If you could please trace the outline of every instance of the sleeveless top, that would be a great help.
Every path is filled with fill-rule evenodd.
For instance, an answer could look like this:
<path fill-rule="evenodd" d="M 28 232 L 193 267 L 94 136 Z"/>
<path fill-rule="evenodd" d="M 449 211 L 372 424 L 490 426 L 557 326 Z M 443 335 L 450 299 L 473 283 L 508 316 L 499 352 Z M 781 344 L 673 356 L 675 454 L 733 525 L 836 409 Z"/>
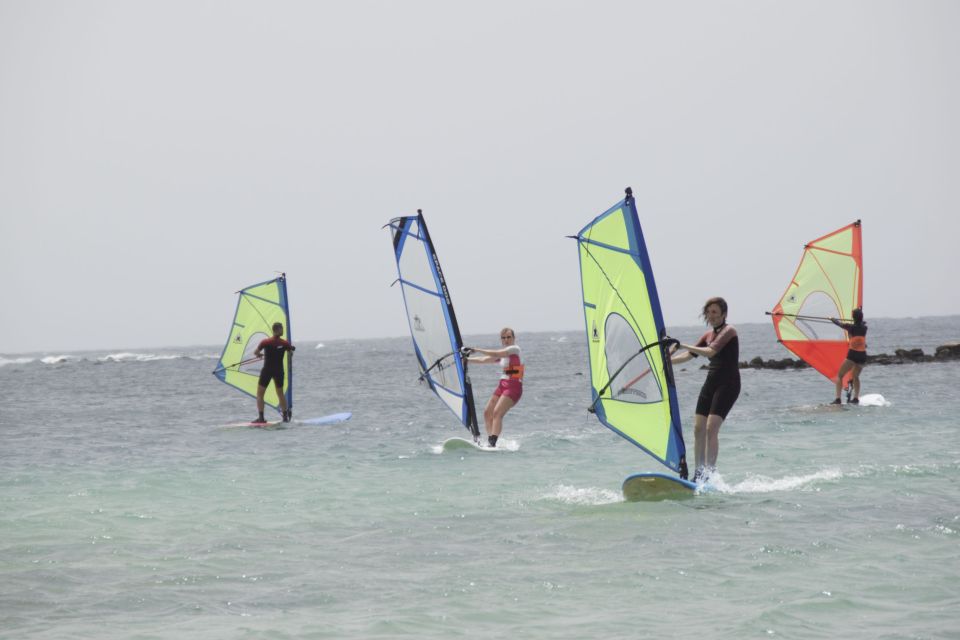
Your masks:
<path fill-rule="evenodd" d="M 709 359 L 708 374 L 708 380 L 717 382 L 734 381 L 740 381 L 739 363 L 739 339 L 735 328 L 727 323 L 718 328 L 708 330 L 694 346 L 711 348 L 715 351 L 715 355 Z"/>
<path fill-rule="evenodd" d="M 520 349 L 518 345 L 514 345 L 507 347 L 511 351 L 506 357 L 500 358 L 500 364 L 503 370 L 501 377 L 502 380 L 517 380 L 522 382 L 524 371 L 524 366 L 521 362 L 520 355 Z"/>

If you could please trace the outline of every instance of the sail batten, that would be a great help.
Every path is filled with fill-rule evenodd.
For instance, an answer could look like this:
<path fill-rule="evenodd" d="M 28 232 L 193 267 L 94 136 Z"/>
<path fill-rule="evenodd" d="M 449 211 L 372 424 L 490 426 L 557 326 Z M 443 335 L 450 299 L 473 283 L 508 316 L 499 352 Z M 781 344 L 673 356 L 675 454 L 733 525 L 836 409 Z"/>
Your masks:
<path fill-rule="evenodd" d="M 827 378 L 834 381 L 846 356 L 848 345 L 843 330 L 829 322 L 829 318 L 850 319 L 854 308 L 862 308 L 863 298 L 862 242 L 861 223 L 857 221 L 805 244 L 802 258 L 786 290 L 770 314 L 780 343 Z"/>
<path fill-rule="evenodd" d="M 595 218 L 577 234 L 581 276 L 582 298 L 591 374 L 592 410 L 603 425 L 629 441 L 672 470 L 679 472 L 685 465 L 685 448 L 668 348 L 673 341 L 666 334 L 653 273 L 632 194 L 628 190 L 626 198 Z"/>
<path fill-rule="evenodd" d="M 467 364 L 461 353 L 463 344 L 448 288 L 422 213 L 415 216 L 398 217 L 389 222 L 402 293 L 415 355 L 419 364 L 421 380 L 428 382 L 431 391 L 455 414 L 461 423 L 475 438 L 480 437 L 472 389 L 467 370 Z"/>
<path fill-rule="evenodd" d="M 252 355 L 261 341 L 273 335 L 271 326 L 276 322 L 282 322 L 284 329 L 283 338 L 292 342 L 288 299 L 285 274 L 277 278 L 249 286 L 239 291 L 237 304 L 229 335 L 213 374 L 224 383 L 252 397 L 256 397 L 261 359 Z M 290 353 L 284 361 L 284 381 L 283 392 L 288 408 L 293 408 L 293 379 Z M 264 397 L 265 404 L 280 412 L 279 401 L 274 384 L 269 384 Z"/>

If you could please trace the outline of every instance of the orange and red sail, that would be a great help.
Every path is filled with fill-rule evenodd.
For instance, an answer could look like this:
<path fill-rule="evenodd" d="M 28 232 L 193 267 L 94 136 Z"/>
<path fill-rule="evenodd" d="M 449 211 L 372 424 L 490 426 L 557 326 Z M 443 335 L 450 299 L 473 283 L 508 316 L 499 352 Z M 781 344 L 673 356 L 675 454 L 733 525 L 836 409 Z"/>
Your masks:
<path fill-rule="evenodd" d="M 846 356 L 848 344 L 845 332 L 828 319 L 835 318 L 850 322 L 853 309 L 862 307 L 863 283 L 861 222 L 857 221 L 805 244 L 803 257 L 789 285 L 770 315 L 779 340 L 785 347 L 829 379 L 834 380 Z"/>

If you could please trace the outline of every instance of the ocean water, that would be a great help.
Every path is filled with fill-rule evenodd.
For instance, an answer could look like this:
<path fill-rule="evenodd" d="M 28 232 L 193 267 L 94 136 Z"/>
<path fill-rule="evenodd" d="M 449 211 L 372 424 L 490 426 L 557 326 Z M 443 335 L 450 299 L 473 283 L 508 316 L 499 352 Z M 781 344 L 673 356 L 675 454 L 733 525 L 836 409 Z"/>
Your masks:
<path fill-rule="evenodd" d="M 960 439 L 959 362 L 866 367 L 862 392 L 883 394 L 886 406 L 827 408 L 833 386 L 813 371 L 743 371 L 743 392 L 721 433 L 718 491 L 682 501 L 625 503 L 619 485 L 631 473 L 663 468 L 590 416 L 584 339 L 581 333 L 526 333 L 519 327 L 527 373 L 523 401 L 506 417 L 503 452 L 438 453 L 442 440 L 466 433 L 418 381 L 408 338 L 300 343 L 295 362 L 295 418 L 352 410 L 351 421 L 326 427 L 296 425 L 270 430 L 222 427 L 254 416 L 254 402 L 210 376 L 218 346 L 111 352 L 0 355 L 0 487 L 0 637 L 5 638 L 861 638 L 960 638 Z M 960 339 L 960 317 L 871 321 L 870 353 L 942 344 Z M 741 359 L 785 357 L 767 324 L 740 325 Z M 676 371 L 682 414 L 690 419 L 704 373 L 693 362 Z M 472 367 L 480 407 L 496 383 L 495 368 Z M 694 340 L 702 329 L 688 326 L 670 332 L 683 340 Z M 494 334 L 468 337 L 467 343 L 496 345 Z M 692 448 L 691 418 L 684 430 Z"/>

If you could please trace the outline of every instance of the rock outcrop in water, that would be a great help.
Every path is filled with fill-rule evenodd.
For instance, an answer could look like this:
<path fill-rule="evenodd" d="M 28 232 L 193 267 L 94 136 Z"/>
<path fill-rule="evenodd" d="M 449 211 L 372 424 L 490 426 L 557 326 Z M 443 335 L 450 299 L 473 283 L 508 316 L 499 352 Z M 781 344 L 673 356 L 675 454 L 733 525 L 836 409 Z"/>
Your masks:
<path fill-rule="evenodd" d="M 937 347 L 933 356 L 926 354 L 920 348 L 908 349 L 896 349 L 894 355 L 884 354 L 867 355 L 867 364 L 878 364 L 882 365 L 931 362 L 941 362 L 955 360 L 960 360 L 960 342 L 952 342 Z M 756 357 L 747 362 L 740 362 L 740 368 L 771 369 L 778 370 L 808 368 L 809 364 L 797 359 L 789 358 L 765 360 L 760 357 Z"/>

